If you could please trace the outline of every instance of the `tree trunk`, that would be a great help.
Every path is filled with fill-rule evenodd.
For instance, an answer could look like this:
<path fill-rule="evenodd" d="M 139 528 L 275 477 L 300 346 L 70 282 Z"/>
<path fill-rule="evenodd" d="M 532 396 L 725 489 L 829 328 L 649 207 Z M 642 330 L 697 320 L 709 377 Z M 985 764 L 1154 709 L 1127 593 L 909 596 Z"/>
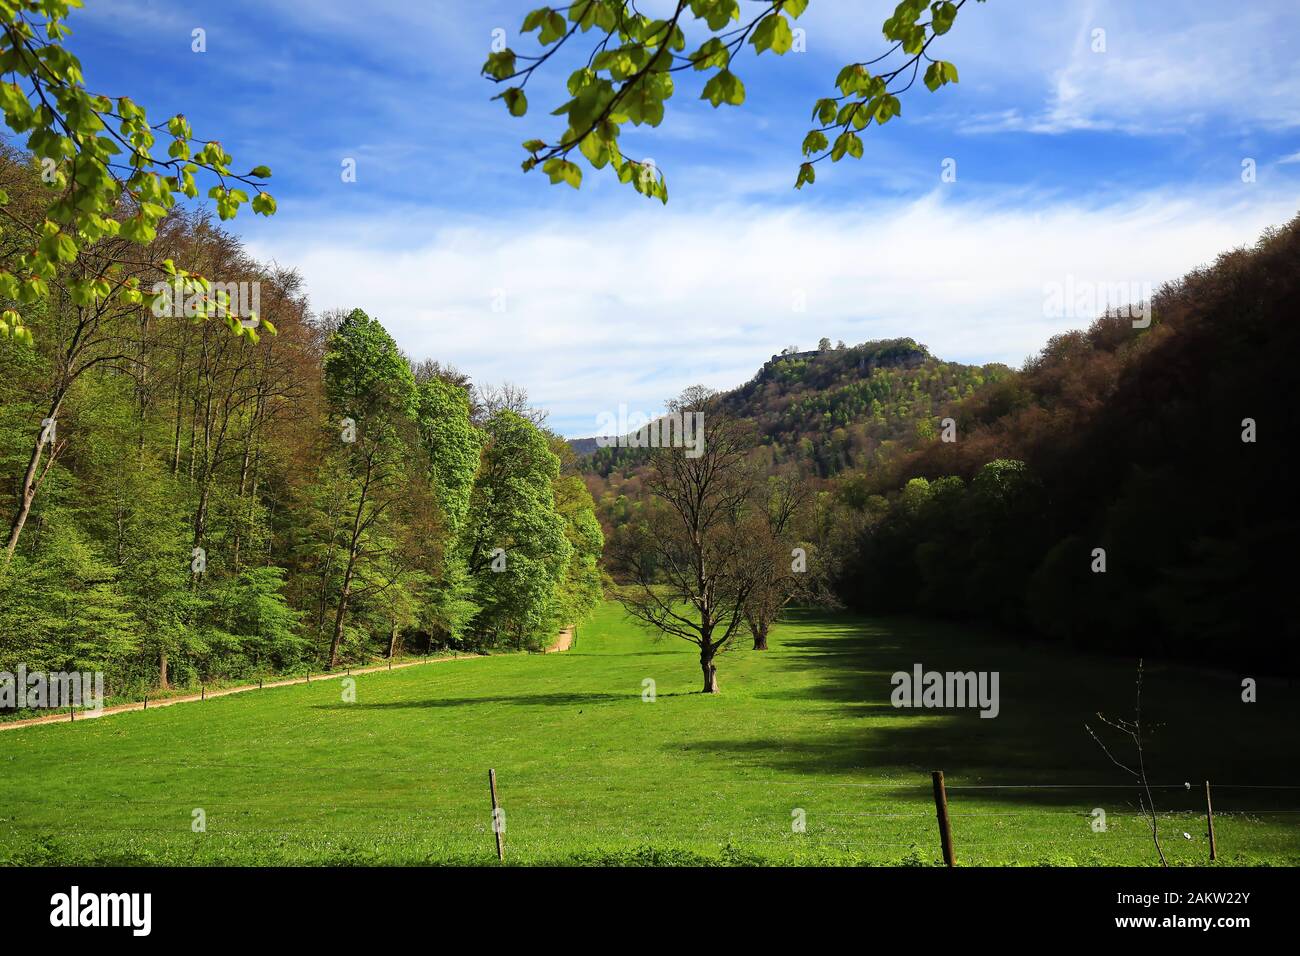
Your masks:
<path fill-rule="evenodd" d="M 197 422 L 199 403 L 196 395 L 193 405 L 190 427 L 189 442 L 189 454 L 187 475 L 192 480 L 194 475 L 197 441 Z"/>
<path fill-rule="evenodd" d="M 764 651 L 768 649 L 768 625 L 765 623 L 750 626 L 753 637 L 753 650 Z"/>
<path fill-rule="evenodd" d="M 169 689 L 168 676 L 168 660 L 166 650 L 161 650 L 160 655 L 159 684 L 160 690 L 165 690 Z"/>
<path fill-rule="evenodd" d="M 182 350 L 180 361 L 182 366 L 178 370 L 173 446 L 173 454 L 171 474 L 176 477 L 179 473 L 181 457 L 181 443 L 183 415 L 184 384 L 183 377 L 183 368 L 184 354 Z"/>
<path fill-rule="evenodd" d="M 715 694 L 719 692 L 716 667 L 713 663 L 713 659 L 712 655 L 706 656 L 703 652 L 700 659 L 704 680 L 703 693 L 708 694 Z"/>
<path fill-rule="evenodd" d="M 346 569 L 338 607 L 336 611 L 329 660 L 326 670 L 333 670 L 337 663 L 339 649 L 343 632 L 344 620 L 350 595 L 354 561 L 350 559 Z"/>
<path fill-rule="evenodd" d="M 237 496 L 237 502 L 242 504 L 246 493 L 251 464 L 251 451 L 246 441 L 242 457 Z M 234 572 L 238 574 L 240 566 L 241 528 L 238 517 L 234 522 L 233 547 L 232 561 Z"/>
<path fill-rule="evenodd" d="M 391 626 L 390 639 L 387 656 L 390 659 L 394 658 L 398 640 L 398 623 L 396 617 L 391 619 Z"/>
<path fill-rule="evenodd" d="M 3 564 L 6 568 L 13 557 L 20 537 L 30 512 L 40 481 L 38 473 L 44 447 L 44 423 L 39 428 L 19 491 L 18 507 L 12 522 L 7 542 Z M 50 405 L 46 419 L 57 421 L 64 392 L 62 387 L 55 395 Z M 50 456 L 55 455 L 55 444 L 51 442 Z M 46 461 L 46 471 L 52 466 L 53 461 Z"/>
<path fill-rule="evenodd" d="M 21 485 L 18 508 L 12 521 L 5 554 L 5 566 L 9 563 L 13 556 L 30 511 L 36 493 L 35 482 L 36 470 L 40 461 L 42 443 L 38 440 L 35 449 L 30 456 L 28 466 Z"/>
<path fill-rule="evenodd" d="M 201 489 L 193 522 L 193 548 L 202 548 L 206 535 L 208 514 L 212 483 L 209 475 L 205 474 L 201 481 Z"/>
<path fill-rule="evenodd" d="M 332 670 L 337 664 L 338 652 L 343 632 L 343 626 L 359 549 L 362 531 L 363 517 L 373 470 L 373 458 L 367 458 L 366 470 L 353 523 L 348 556 L 339 602 L 335 618 L 328 669 Z"/>

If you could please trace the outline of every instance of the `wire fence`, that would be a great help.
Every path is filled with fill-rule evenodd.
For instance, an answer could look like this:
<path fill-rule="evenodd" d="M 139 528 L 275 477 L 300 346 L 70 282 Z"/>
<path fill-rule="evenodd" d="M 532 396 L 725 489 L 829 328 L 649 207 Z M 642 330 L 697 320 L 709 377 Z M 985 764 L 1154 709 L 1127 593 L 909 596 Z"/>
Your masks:
<path fill-rule="evenodd" d="M 1300 862 L 1300 784 L 1206 783 L 948 783 L 941 778 L 882 781 L 793 780 L 749 775 L 717 779 L 712 803 L 702 810 L 699 799 L 629 775 L 553 774 L 531 770 L 501 774 L 500 791 L 506 847 L 525 856 L 560 841 L 572 845 L 710 845 L 793 852 L 835 850 L 858 856 L 911 857 L 913 862 L 1029 862 L 1056 852 L 1131 859 L 1145 843 L 1154 857 L 1156 838 L 1181 859 L 1216 860 L 1246 844 L 1256 851 Z M 328 772 L 350 778 L 351 792 L 329 794 L 323 780 L 292 795 L 274 786 L 247 793 L 248 781 L 267 780 L 277 769 L 269 764 L 190 760 L 121 768 L 131 781 L 90 792 L 63 794 L 39 807 L 8 805 L 0 811 L 0 843 L 43 835 L 270 838 L 310 841 L 348 837 L 426 842 L 490 852 L 497 818 L 488 803 L 487 772 L 476 782 L 464 768 L 366 766 Z M 171 796 L 146 795 L 159 787 L 171 791 Z M 192 826 L 201 812 L 203 828 Z"/>

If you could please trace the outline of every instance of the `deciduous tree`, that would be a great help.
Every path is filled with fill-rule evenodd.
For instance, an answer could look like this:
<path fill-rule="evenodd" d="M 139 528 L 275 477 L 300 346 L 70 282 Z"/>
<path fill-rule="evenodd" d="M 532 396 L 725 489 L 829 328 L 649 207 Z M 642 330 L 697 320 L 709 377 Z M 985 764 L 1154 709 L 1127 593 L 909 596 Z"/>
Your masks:
<path fill-rule="evenodd" d="M 654 500 L 642 528 L 623 545 L 622 563 L 634 581 L 617 594 L 627 613 L 665 634 L 686 640 L 698 646 L 704 693 L 718 693 L 716 657 L 728 648 L 744 623 L 745 607 L 761 576 L 750 551 L 746 522 L 757 479 L 746 461 L 753 443 L 747 423 L 729 416 L 715 395 L 701 387 L 694 387 L 669 404 L 671 414 L 703 415 L 700 454 L 688 456 L 686 448 L 660 447 L 652 451 L 645 487 Z"/>

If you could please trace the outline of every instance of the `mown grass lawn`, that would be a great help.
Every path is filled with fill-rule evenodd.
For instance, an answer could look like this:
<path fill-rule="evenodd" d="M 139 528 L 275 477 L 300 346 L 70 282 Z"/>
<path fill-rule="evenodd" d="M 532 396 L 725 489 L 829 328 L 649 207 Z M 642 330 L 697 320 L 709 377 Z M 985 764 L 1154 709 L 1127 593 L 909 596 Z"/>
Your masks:
<path fill-rule="evenodd" d="M 1131 784 L 1091 740 L 1083 725 L 1099 709 L 1126 717 L 1133 706 L 1134 666 L 1008 643 L 953 625 L 796 612 L 774 632 L 768 653 L 735 649 L 720 660 L 721 696 L 703 696 L 694 648 L 679 640 L 655 641 L 608 603 L 580 631 L 575 650 L 547 656 L 503 655 L 359 676 L 356 703 L 345 703 L 335 680 L 0 734 L 0 861 L 11 863 L 494 863 L 487 771 L 496 768 L 505 818 L 508 863 L 934 863 L 940 854 L 928 771 L 946 771 L 958 860 L 962 864 L 1148 864 L 1156 857 Z M 1300 786 L 1300 778 L 1294 717 L 1300 694 L 1286 683 L 1260 681 L 1258 704 L 1241 702 L 1240 677 L 1147 666 L 1145 718 L 1156 725 L 1146 753 L 1165 850 L 1172 863 L 1207 862 L 1202 781 L 1213 781 L 1221 863 L 1300 864 Z M 994 720 L 971 711 L 899 710 L 889 704 L 891 674 L 919 662 L 934 670 L 999 670 L 1002 713 Z M 1094 807 L 1106 811 L 1106 832 L 1093 831 Z M 206 832 L 192 832 L 195 809 L 206 814 Z M 806 833 L 791 827 L 797 810 L 806 818 Z M 646 679 L 654 681 L 655 701 L 643 700 Z"/>

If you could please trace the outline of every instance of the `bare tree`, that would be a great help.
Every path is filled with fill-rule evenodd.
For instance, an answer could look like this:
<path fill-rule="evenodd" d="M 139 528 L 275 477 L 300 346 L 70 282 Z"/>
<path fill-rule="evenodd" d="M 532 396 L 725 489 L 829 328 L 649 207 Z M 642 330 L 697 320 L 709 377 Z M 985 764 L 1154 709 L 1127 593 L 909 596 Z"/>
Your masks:
<path fill-rule="evenodd" d="M 473 387 L 472 396 L 472 412 L 476 421 L 480 423 L 489 419 L 499 411 L 508 410 L 524 418 L 539 428 L 543 428 L 549 414 L 546 410 L 534 407 L 530 404 L 528 394 L 524 387 L 505 381 L 501 386 L 486 385 Z"/>
<path fill-rule="evenodd" d="M 1157 816 L 1146 774 L 1143 743 L 1142 704 L 1142 689 L 1144 672 L 1143 661 L 1139 658 L 1136 686 L 1135 718 L 1131 721 L 1118 718 L 1111 720 L 1099 712 L 1096 717 L 1104 723 L 1129 738 L 1134 745 L 1137 763 L 1136 768 L 1125 764 L 1115 758 L 1091 727 L 1084 726 L 1110 760 L 1135 778 L 1140 783 L 1139 804 L 1147 818 L 1153 841 L 1162 866 L 1168 865 L 1159 841 Z"/>
<path fill-rule="evenodd" d="M 806 484 L 795 474 L 774 476 L 757 488 L 755 507 L 749 521 L 752 559 L 754 563 L 754 586 L 744 608 L 744 617 L 752 636 L 754 650 L 768 650 L 768 631 L 787 604 L 799 593 L 802 575 L 806 573 L 806 554 L 797 557 L 792 546 L 793 534 L 798 514 L 807 502 Z"/>
<path fill-rule="evenodd" d="M 716 394 L 698 385 L 668 404 L 671 415 L 702 415 L 696 448 L 659 447 L 652 450 L 645 485 L 653 499 L 646 524 L 624 544 L 624 564 L 634 580 L 618 597 L 628 614 L 667 634 L 689 641 L 699 648 L 704 693 L 718 693 L 716 656 L 727 649 L 743 624 L 745 606 L 757 579 L 746 523 L 756 481 L 747 459 L 752 443 L 747 424 L 725 413 Z"/>
<path fill-rule="evenodd" d="M 411 362 L 413 375 L 417 384 L 421 384 L 434 379 L 440 379 L 462 389 L 474 400 L 474 388 L 470 376 L 462 371 L 453 364 L 442 362 L 429 358 Z"/>

